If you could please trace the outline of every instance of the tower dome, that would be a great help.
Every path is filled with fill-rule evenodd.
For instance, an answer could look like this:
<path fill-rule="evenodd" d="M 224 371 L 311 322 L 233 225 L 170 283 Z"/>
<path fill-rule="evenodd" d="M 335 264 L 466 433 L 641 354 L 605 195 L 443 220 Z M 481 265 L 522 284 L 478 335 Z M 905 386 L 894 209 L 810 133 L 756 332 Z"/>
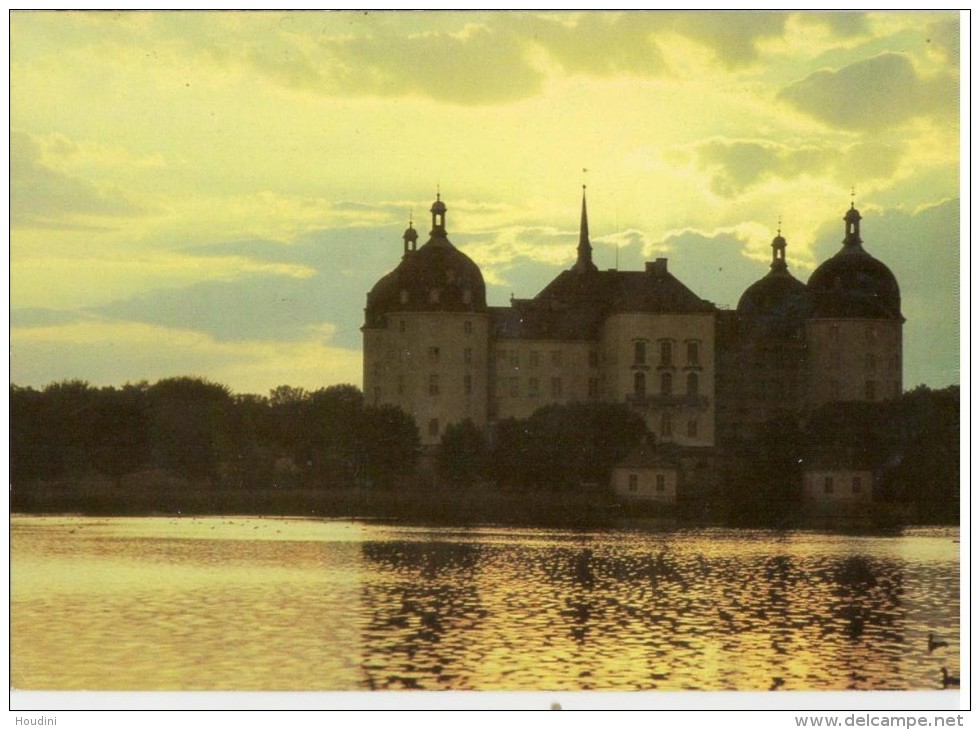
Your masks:
<path fill-rule="evenodd" d="M 445 226 L 446 207 L 438 195 L 431 208 L 432 228 L 428 242 L 416 250 L 408 247 L 409 231 L 405 234 L 406 245 L 405 254 L 396 269 L 379 280 L 368 294 L 365 327 L 382 326 L 384 315 L 394 312 L 420 311 L 451 312 L 486 311 L 486 288 L 480 269 L 470 258 L 456 248 L 447 238 Z"/>
<path fill-rule="evenodd" d="M 807 317 L 813 318 L 890 319 L 904 321 L 901 312 L 901 297 L 897 280 L 889 268 L 864 250 L 860 236 L 860 213 L 854 208 L 853 204 L 844 217 L 845 225 L 845 235 L 842 248 L 813 272 L 807 284 Z"/>
<path fill-rule="evenodd" d="M 738 302 L 737 311 L 751 334 L 789 337 L 798 334 L 803 322 L 805 285 L 794 277 L 788 270 L 785 258 L 786 241 L 779 230 L 772 242 L 773 255 L 770 272 L 747 288 Z"/>

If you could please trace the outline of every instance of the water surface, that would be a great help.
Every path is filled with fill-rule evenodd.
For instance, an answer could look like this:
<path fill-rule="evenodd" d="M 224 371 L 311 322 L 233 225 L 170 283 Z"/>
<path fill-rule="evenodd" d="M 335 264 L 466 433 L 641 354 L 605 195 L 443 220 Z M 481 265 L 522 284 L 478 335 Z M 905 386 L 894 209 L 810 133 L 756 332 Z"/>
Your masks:
<path fill-rule="evenodd" d="M 455 689 L 494 690 L 767 690 L 940 689 L 940 667 L 959 670 L 959 548 L 956 529 L 913 529 L 890 535 L 847 535 L 800 531 L 689 529 L 654 532 L 615 530 L 580 531 L 513 528 L 429 528 L 301 519 L 14 517 L 11 522 L 11 680 L 15 689 L 176 690 L 278 690 Z M 939 634 L 950 646 L 928 651 L 928 632 Z"/>

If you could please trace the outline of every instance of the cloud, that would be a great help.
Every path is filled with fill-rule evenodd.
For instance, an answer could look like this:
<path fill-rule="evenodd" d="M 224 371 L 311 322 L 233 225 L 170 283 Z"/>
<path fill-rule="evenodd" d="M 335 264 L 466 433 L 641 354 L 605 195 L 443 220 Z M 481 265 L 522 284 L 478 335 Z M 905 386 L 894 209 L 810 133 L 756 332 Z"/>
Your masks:
<path fill-rule="evenodd" d="M 688 12 L 667 14 L 674 19 L 674 27 L 680 33 L 694 41 L 703 44 L 710 49 L 718 62 L 729 68 L 737 68 L 756 62 L 759 58 L 759 45 L 762 40 L 783 36 L 789 15 L 785 13 L 762 11 L 744 12 Z"/>
<path fill-rule="evenodd" d="M 46 163 L 42 158 L 42 148 L 30 134 L 14 131 L 10 135 L 10 206 L 11 226 L 15 228 L 83 228 L 111 226 L 114 218 L 142 215 L 146 210 L 113 185 L 99 184 L 66 173 Z"/>
<path fill-rule="evenodd" d="M 889 52 L 851 64 L 838 70 L 823 69 L 785 87 L 777 96 L 800 111 L 833 127 L 855 130 L 874 131 L 900 125 L 914 118 L 955 114 L 958 97 L 957 76 L 949 74 L 920 75 L 906 54 Z"/>
<path fill-rule="evenodd" d="M 326 342 L 322 332 L 312 332 L 307 339 L 285 345 L 281 342 L 259 340 L 221 342 L 203 333 L 130 322 L 118 322 L 90 319 L 82 322 L 50 327 L 14 328 L 11 332 L 10 381 L 19 385 L 38 387 L 68 378 L 79 378 L 96 385 L 115 385 L 143 380 L 154 381 L 167 377 L 197 375 L 227 385 L 234 391 L 244 393 L 266 393 L 278 385 L 287 384 L 312 390 L 333 383 L 361 384 L 361 355 L 359 350 L 332 346 Z"/>
<path fill-rule="evenodd" d="M 801 178 L 827 176 L 849 184 L 854 182 L 855 169 L 860 170 L 862 180 L 887 179 L 894 175 L 903 157 L 904 149 L 901 145 L 873 140 L 847 145 L 824 143 L 794 145 L 756 139 L 729 139 L 716 137 L 674 150 L 669 156 L 678 162 L 691 161 L 710 178 L 710 190 L 723 198 L 735 198 L 751 188 L 773 180 L 792 180 Z"/>
<path fill-rule="evenodd" d="M 10 310 L 10 326 L 14 328 L 22 328 L 45 327 L 67 324 L 76 322 L 83 318 L 82 314 L 76 311 L 61 310 L 37 307 L 29 307 L 25 308 L 14 308 Z"/>
<path fill-rule="evenodd" d="M 783 34 L 789 14 L 768 12 L 639 12 L 534 13 L 507 11 L 482 13 L 353 13 L 347 12 L 274 15 L 246 25 L 237 17 L 217 18 L 216 27 L 226 26 L 223 33 L 198 27 L 184 44 L 235 73 L 257 73 L 276 85 L 328 95 L 359 97 L 414 97 L 461 105 L 482 105 L 512 102 L 532 97 L 544 87 L 548 69 L 558 66 L 567 73 L 599 76 L 628 75 L 658 77 L 672 72 L 672 60 L 664 54 L 663 43 L 679 37 L 704 50 L 723 68 L 739 68 L 760 60 L 760 42 Z"/>
<path fill-rule="evenodd" d="M 825 28 L 835 37 L 851 38 L 866 35 L 871 31 L 867 13 L 851 12 L 802 12 L 794 15 L 794 19 L 807 26 L 821 26 Z"/>
<path fill-rule="evenodd" d="M 690 229 L 671 232 L 660 241 L 653 244 L 644 252 L 647 257 L 667 257 L 670 271 L 701 298 L 711 301 L 722 309 L 734 309 L 745 289 L 768 273 L 769 269 L 766 264 L 748 257 L 749 244 L 762 241 L 767 232 L 763 227 L 752 224 L 742 225 L 706 232 Z M 791 272 L 798 277 L 799 272 Z"/>

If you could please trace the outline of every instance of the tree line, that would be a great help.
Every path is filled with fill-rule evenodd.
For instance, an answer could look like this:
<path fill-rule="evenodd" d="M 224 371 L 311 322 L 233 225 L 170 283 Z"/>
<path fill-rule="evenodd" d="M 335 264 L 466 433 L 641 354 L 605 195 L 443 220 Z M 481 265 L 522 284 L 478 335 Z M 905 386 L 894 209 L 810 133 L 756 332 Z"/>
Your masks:
<path fill-rule="evenodd" d="M 586 403 L 546 406 L 525 419 L 504 419 L 487 431 L 468 421 L 448 426 L 438 447 L 424 456 L 413 417 L 394 406 L 368 406 L 358 388 L 343 384 L 312 391 L 281 385 L 266 396 L 233 394 L 227 387 L 199 378 L 183 377 L 116 387 L 94 387 L 80 380 L 53 383 L 42 389 L 10 386 L 10 480 L 15 491 L 40 483 L 66 483 L 95 475 L 121 486 L 127 476 L 135 487 L 154 481 L 139 474 L 163 474 L 189 486 L 261 490 L 279 488 L 405 488 L 437 482 L 452 486 L 493 484 L 511 491 L 563 492 L 587 484 L 600 493 L 605 489 L 613 466 L 648 435 L 643 419 L 624 404 Z M 912 506 L 917 522 L 954 522 L 959 516 L 960 400 L 958 386 L 935 391 L 922 386 L 886 403 L 833 403 L 804 418 L 788 417 L 773 421 L 750 440 L 722 447 L 736 454 L 719 481 L 717 493 L 699 492 L 696 515 L 712 515 L 725 521 L 768 523 L 791 521 L 802 510 L 802 471 L 815 453 L 856 457 L 877 467 L 876 500 Z"/>
<path fill-rule="evenodd" d="M 370 406 L 355 385 L 337 385 L 310 392 L 285 385 L 272 390 L 268 396 L 232 394 L 228 387 L 199 378 L 181 377 L 115 387 L 95 387 L 79 379 L 54 383 L 42 389 L 10 386 L 10 467 L 13 486 L 99 475 L 120 483 L 125 476 L 154 469 L 196 485 L 267 488 L 272 486 L 369 487 L 407 486 L 418 481 L 421 450 L 419 431 L 410 415 L 393 406 Z M 546 489 L 605 482 L 612 467 L 647 433 L 642 418 L 622 404 L 572 404 L 545 407 L 529 418 L 504 420 L 489 434 L 469 421 L 449 426 L 427 464 L 428 479 L 462 485 L 490 481 L 511 487 Z"/>
<path fill-rule="evenodd" d="M 194 484 L 229 487 L 386 485 L 414 467 L 420 444 L 414 421 L 398 408 L 366 406 L 360 391 L 352 385 L 337 385 L 311 392 L 287 386 L 278 387 L 267 396 L 233 394 L 225 386 L 197 378 L 183 377 L 119 387 L 94 387 L 80 380 L 54 383 L 40 390 L 12 385 L 10 391 L 10 471 L 13 486 L 102 474 L 120 483 L 125 475 L 154 469 Z"/>
<path fill-rule="evenodd" d="M 921 385 L 897 398 L 882 402 L 852 402 L 827 404 L 805 418 L 784 417 L 768 422 L 756 437 L 740 445 L 736 468 L 727 481 L 726 512 L 734 521 L 770 523 L 794 519 L 802 508 L 802 485 L 804 469 L 813 458 L 849 461 L 873 466 L 877 477 L 873 498 L 878 502 L 908 507 L 915 523 L 958 523 L 960 511 L 960 390 L 958 385 L 936 390 Z"/>

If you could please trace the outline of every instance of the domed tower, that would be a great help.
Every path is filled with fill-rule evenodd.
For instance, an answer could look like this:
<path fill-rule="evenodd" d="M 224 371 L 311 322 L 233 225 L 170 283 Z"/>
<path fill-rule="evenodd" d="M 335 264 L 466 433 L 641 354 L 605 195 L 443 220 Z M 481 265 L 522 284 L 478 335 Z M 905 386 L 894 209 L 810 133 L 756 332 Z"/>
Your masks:
<path fill-rule="evenodd" d="M 738 341 L 732 387 L 737 417 L 736 432 L 745 437 L 777 415 L 798 411 L 802 407 L 806 368 L 805 341 L 805 285 L 790 273 L 786 261 L 787 242 L 779 229 L 771 244 L 773 253 L 769 272 L 746 289 L 737 305 Z"/>
<path fill-rule="evenodd" d="M 806 299 L 806 334 L 808 353 L 808 401 L 811 408 L 834 401 L 876 401 L 898 396 L 902 391 L 902 327 L 901 298 L 897 280 L 889 268 L 864 250 L 860 233 L 861 216 L 852 203 L 844 218 L 845 234 L 842 248 L 813 272 L 807 284 Z"/>
<path fill-rule="evenodd" d="M 449 241 L 446 231 L 446 206 L 439 195 L 431 207 L 432 227 L 428 241 L 416 249 L 418 235 L 411 223 L 403 235 L 403 257 L 395 269 L 378 281 L 368 294 L 363 332 L 364 356 L 364 392 L 367 403 L 396 405 L 414 416 L 424 445 L 437 445 L 447 424 L 470 419 L 479 426 L 486 424 L 488 339 L 489 325 L 485 283 L 478 266 Z"/>

